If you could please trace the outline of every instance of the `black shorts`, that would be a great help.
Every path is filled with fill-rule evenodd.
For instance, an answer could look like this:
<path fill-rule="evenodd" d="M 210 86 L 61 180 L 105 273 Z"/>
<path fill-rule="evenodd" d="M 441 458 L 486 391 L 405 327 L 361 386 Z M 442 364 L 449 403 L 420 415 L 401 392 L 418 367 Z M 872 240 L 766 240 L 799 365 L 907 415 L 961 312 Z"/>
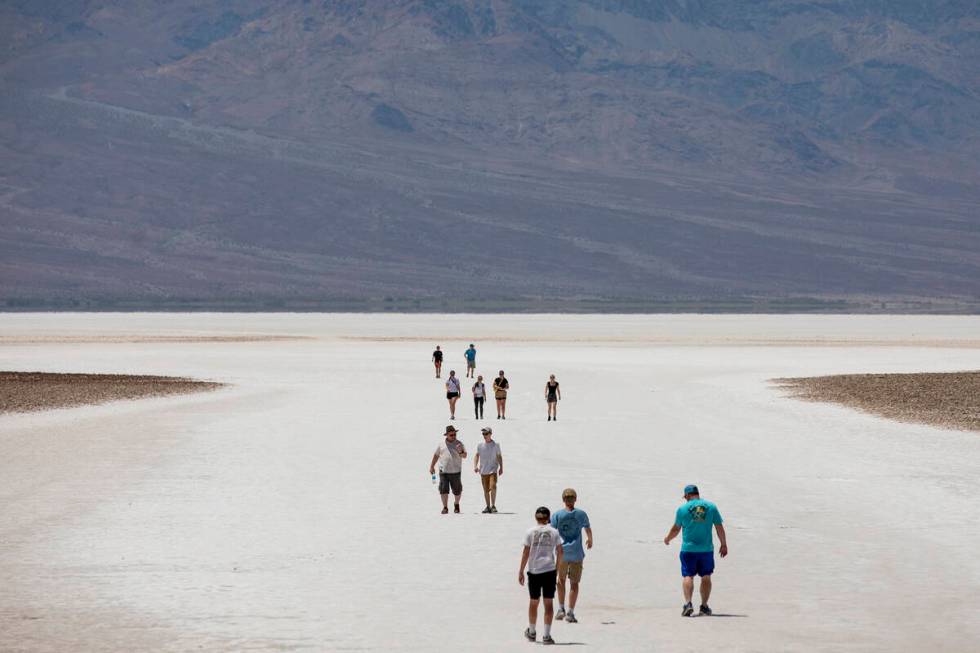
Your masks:
<path fill-rule="evenodd" d="M 455 496 L 460 496 L 462 492 L 461 472 L 453 473 L 446 473 L 440 472 L 439 491 L 440 494 L 450 494 L 450 488 Z"/>
<path fill-rule="evenodd" d="M 447 399 L 459 398 L 460 394 L 459 392 L 447 392 Z"/>
<path fill-rule="evenodd" d="M 553 570 L 537 574 L 527 573 L 528 587 L 530 598 L 537 601 L 542 595 L 546 599 L 553 599 L 556 591 L 557 575 L 557 570 Z"/>

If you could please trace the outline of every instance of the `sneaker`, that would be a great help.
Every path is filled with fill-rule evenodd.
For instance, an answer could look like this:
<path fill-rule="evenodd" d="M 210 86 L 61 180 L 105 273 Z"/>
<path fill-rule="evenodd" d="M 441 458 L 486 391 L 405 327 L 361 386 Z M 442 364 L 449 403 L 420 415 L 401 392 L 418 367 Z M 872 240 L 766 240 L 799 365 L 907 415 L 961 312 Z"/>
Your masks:
<path fill-rule="evenodd" d="M 684 605 L 682 609 L 682 616 L 689 617 L 693 615 L 693 605 L 689 602 Z"/>
<path fill-rule="evenodd" d="M 445 507 L 441 510 L 441 514 L 448 514 L 448 507 Z"/>
<path fill-rule="evenodd" d="M 550 421 L 552 420 L 551 416 L 548 416 L 547 421 L 551 422 Z"/>
<path fill-rule="evenodd" d="M 566 614 L 565 610 L 561 608 L 559 608 L 556 612 L 554 616 L 554 619 L 559 621 L 564 619 Z"/>
<path fill-rule="evenodd" d="M 525 629 L 524 634 L 525 638 L 529 641 L 534 642 L 536 641 L 536 632 L 532 632 L 529 627 Z"/>
<path fill-rule="evenodd" d="M 555 640 L 549 635 L 547 635 L 542 638 L 542 644 L 545 645 L 555 645 Z"/>
<path fill-rule="evenodd" d="M 578 623 L 577 619 L 574 614 L 573 612 L 569 611 L 565 617 L 565 621 L 569 623 Z"/>
<path fill-rule="evenodd" d="M 497 415 L 496 419 L 499 419 L 497 420 L 501 419 L 500 415 Z"/>
<path fill-rule="evenodd" d="M 484 514 L 490 514 L 492 511 L 490 507 L 488 506 L 481 512 Z"/>
<path fill-rule="evenodd" d="M 495 506 L 491 506 L 490 508 L 490 512 L 495 514 L 496 513 L 498 512 L 497 508 Z"/>
<path fill-rule="evenodd" d="M 712 611 L 708 605 L 702 603 L 699 610 L 699 615 L 708 616 L 712 616 Z"/>
<path fill-rule="evenodd" d="M 454 504 L 454 513 L 458 514 L 459 512 L 460 514 L 460 505 L 458 504 Z"/>

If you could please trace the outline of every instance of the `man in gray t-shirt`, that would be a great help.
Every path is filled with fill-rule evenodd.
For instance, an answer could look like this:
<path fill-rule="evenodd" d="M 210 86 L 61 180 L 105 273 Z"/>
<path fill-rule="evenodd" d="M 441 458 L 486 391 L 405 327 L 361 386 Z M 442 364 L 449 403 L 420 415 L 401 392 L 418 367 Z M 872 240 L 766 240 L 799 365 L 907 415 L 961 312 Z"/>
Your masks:
<path fill-rule="evenodd" d="M 497 513 L 495 502 L 497 490 L 497 482 L 498 476 L 503 474 L 502 454 L 498 443 L 492 439 L 492 428 L 486 427 L 481 430 L 485 441 L 479 444 L 474 463 L 474 472 L 480 474 L 486 505 L 482 513 Z"/>
<path fill-rule="evenodd" d="M 442 514 L 448 513 L 448 495 L 451 489 L 454 495 L 454 513 L 460 513 L 460 501 L 462 490 L 461 476 L 462 460 L 467 457 L 465 446 L 457 440 L 457 431 L 454 426 L 448 425 L 445 431 L 445 439 L 436 449 L 431 460 L 429 473 L 434 476 L 437 463 L 439 464 L 439 490 L 443 507 Z"/>

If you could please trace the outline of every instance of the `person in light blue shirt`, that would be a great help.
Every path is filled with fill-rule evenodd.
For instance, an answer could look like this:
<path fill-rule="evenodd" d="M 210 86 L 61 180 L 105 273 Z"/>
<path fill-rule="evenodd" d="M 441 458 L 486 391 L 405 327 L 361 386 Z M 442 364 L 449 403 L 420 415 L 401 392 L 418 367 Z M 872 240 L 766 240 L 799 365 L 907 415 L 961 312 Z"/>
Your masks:
<path fill-rule="evenodd" d="M 557 588 L 560 608 L 554 617 L 559 620 L 564 618 L 567 622 L 576 623 L 577 619 L 574 612 L 577 601 L 585 554 L 580 533 L 584 528 L 587 537 L 585 547 L 591 549 L 593 545 L 593 535 L 588 516 L 585 511 L 576 508 L 577 494 L 573 488 L 566 488 L 561 495 L 565 507 L 551 516 L 551 524 L 561 534 L 563 551 L 562 562 L 558 567 Z M 569 606 L 567 614 L 565 610 L 565 588 L 566 578 L 570 581 Z"/>
<path fill-rule="evenodd" d="M 464 353 L 467 365 L 467 372 L 466 374 L 467 378 L 471 378 L 475 375 L 476 363 L 475 361 L 477 352 L 472 342 Z"/>
<path fill-rule="evenodd" d="M 686 503 L 677 509 L 674 523 L 664 540 L 664 545 L 669 545 L 670 541 L 683 531 L 680 557 L 685 603 L 682 609 L 682 616 L 691 616 L 693 612 L 694 575 L 701 576 L 700 591 L 701 604 L 699 614 L 707 616 L 712 614 L 708 601 L 712 588 L 712 575 L 714 568 L 712 526 L 717 533 L 720 543 L 719 554 L 723 559 L 728 553 L 727 540 L 722 518 L 715 504 L 700 498 L 699 491 L 696 485 L 687 485 L 684 489 L 684 498 Z"/>

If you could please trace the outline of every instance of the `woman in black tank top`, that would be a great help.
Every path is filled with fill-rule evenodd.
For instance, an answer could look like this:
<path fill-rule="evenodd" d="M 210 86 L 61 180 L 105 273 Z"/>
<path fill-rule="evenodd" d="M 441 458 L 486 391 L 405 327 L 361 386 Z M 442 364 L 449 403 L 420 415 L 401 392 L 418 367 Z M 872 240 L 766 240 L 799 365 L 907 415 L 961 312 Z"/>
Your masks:
<path fill-rule="evenodd" d="M 561 397 L 559 384 L 552 373 L 545 387 L 545 394 L 548 410 L 548 421 L 557 421 L 557 403 Z"/>

